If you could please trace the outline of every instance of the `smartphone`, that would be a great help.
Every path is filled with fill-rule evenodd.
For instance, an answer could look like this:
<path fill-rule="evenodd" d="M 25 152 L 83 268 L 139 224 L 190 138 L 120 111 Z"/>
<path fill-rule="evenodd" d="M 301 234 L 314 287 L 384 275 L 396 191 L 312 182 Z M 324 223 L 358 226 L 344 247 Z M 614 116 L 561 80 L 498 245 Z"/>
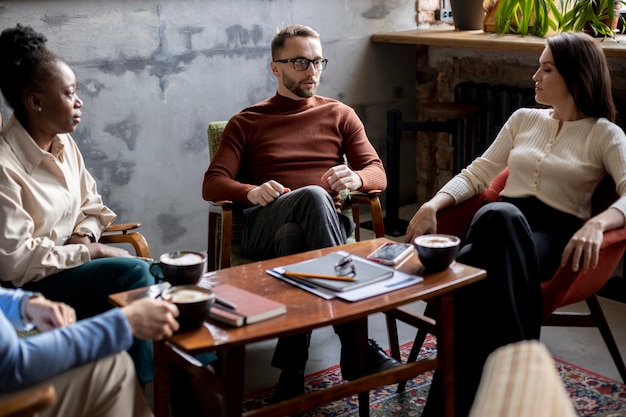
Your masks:
<path fill-rule="evenodd" d="M 385 243 L 374 251 L 374 252 L 367 256 L 368 259 L 387 265 L 395 265 L 408 256 L 413 252 L 413 245 L 408 243 Z"/>

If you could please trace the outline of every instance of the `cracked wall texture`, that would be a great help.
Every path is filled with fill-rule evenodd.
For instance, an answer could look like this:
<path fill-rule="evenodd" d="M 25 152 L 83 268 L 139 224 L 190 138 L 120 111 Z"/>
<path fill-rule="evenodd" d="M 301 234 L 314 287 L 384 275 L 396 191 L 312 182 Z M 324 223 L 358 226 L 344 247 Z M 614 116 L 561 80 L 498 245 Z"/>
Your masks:
<path fill-rule="evenodd" d="M 415 111 L 415 53 L 411 46 L 373 44 L 368 40 L 372 33 L 415 28 L 415 0 L 324 0 L 309 2 L 294 0 L 82 0 L 9 0 L 0 2 L 0 21 L 2 30 L 20 23 L 29 25 L 48 36 L 48 46 L 70 64 L 77 76 L 79 96 L 84 100 L 83 119 L 74 136 L 107 204 L 118 213 L 118 221 L 139 221 L 155 256 L 170 250 L 206 250 L 207 210 L 201 195 L 202 177 L 208 165 L 206 128 L 209 121 L 227 119 L 239 110 L 274 94 L 276 82 L 269 69 L 269 44 L 277 27 L 291 23 L 307 24 L 321 33 L 325 56 L 331 61 L 323 75 L 319 94 L 339 99 L 354 107 L 366 126 L 370 139 L 385 161 L 385 110 L 398 107 L 408 115 Z M 403 200 L 415 200 L 414 144 L 400 167 L 407 184 L 401 188 Z M 2 102 L 0 109 L 6 121 L 12 111 Z"/>

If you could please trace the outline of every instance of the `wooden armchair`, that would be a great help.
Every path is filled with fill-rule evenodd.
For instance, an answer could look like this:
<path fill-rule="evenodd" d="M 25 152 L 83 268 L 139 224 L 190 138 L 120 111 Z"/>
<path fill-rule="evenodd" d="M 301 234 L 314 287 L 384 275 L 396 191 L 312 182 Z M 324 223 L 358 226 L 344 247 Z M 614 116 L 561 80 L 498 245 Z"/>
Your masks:
<path fill-rule="evenodd" d="M 56 392 L 54 388 L 51 384 L 45 384 L 36 386 L 20 391 L 1 400 L 0 401 L 0 417 L 28 417 L 32 416 L 37 412 L 42 410 L 50 406 L 56 402 Z"/>
<path fill-rule="evenodd" d="M 208 227 L 208 252 L 209 256 L 207 269 L 211 271 L 251 262 L 242 256 L 240 246 L 243 228 L 242 209 L 231 201 L 223 201 L 209 202 Z M 360 241 L 360 217 L 359 204 L 369 204 L 374 232 L 376 237 L 384 237 L 384 227 L 382 210 L 379 198 L 379 191 L 372 191 L 367 193 L 357 192 L 343 192 L 343 213 L 353 220 L 357 226 L 354 234 L 347 241 Z M 208 124 L 208 139 L 210 158 L 215 154 L 220 142 L 222 132 L 226 125 L 227 121 L 215 121 Z"/>
<path fill-rule="evenodd" d="M 133 247 L 135 252 L 138 257 L 147 258 L 151 258 L 151 253 L 147 241 L 143 235 L 135 230 L 141 226 L 141 223 L 134 222 L 132 223 L 127 223 L 113 224 L 106 228 L 99 241 L 100 243 L 111 244 L 129 244 Z"/>
<path fill-rule="evenodd" d="M 596 294 L 611 277 L 626 249 L 626 228 L 619 228 L 604 233 L 598 267 L 585 272 L 574 272 L 568 267 L 560 268 L 551 279 L 541 284 L 543 311 L 543 325 L 549 326 L 596 327 L 597 326 L 622 378 L 626 382 L 626 367 L 598 300 Z M 485 201 L 495 201 L 506 183 L 508 175 L 507 168 L 492 181 L 490 187 L 471 199 L 438 213 L 438 232 L 455 235 L 464 238 L 473 215 Z M 415 360 L 426 336 L 432 329 L 428 324 L 432 320 L 432 310 L 427 306 L 424 316 L 419 316 L 403 308 L 396 309 L 386 315 L 392 355 L 399 359 L 397 330 L 395 320 L 399 320 L 415 326 L 419 328 L 408 360 Z M 593 196 L 592 211 L 594 215 L 606 209 L 618 197 L 615 191 L 615 185 L 611 177 L 607 175 L 597 187 Z M 560 308 L 584 300 L 589 308 L 589 313 L 569 313 L 555 310 Z M 400 384 L 400 389 L 404 389 L 404 384 Z"/>

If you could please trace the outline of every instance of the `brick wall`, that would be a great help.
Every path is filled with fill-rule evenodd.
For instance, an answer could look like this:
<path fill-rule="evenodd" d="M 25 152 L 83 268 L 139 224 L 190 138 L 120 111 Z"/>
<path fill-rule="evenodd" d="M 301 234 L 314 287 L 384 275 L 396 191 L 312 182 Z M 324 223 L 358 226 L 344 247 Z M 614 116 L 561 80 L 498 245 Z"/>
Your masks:
<path fill-rule="evenodd" d="M 416 191 L 418 203 L 422 203 L 430 198 L 452 175 L 452 160 L 453 150 L 449 143 L 449 138 L 446 134 L 419 133 L 417 139 L 416 163 L 417 171 Z M 429 61 L 429 46 L 417 46 L 416 91 L 418 107 L 415 116 L 422 121 L 424 118 L 420 110 L 424 103 L 452 101 L 454 86 L 450 84 L 449 74 L 453 74 L 456 70 L 449 68 L 445 64 L 442 68 L 431 65 Z M 416 0 L 416 18 L 418 27 L 427 27 L 433 24 L 443 24 L 435 20 L 435 12 L 442 7 L 443 0 Z"/>
<path fill-rule="evenodd" d="M 438 47 L 417 46 L 416 85 L 417 107 L 415 117 L 421 117 L 420 110 L 427 102 L 449 102 L 454 100 L 454 87 L 461 82 L 470 81 L 494 85 L 499 84 L 524 88 L 533 88 L 532 74 L 536 71 L 539 55 L 535 53 L 505 52 Z M 418 202 L 422 203 L 429 199 L 452 175 L 452 150 L 448 143 L 450 138 L 444 134 L 420 133 L 417 142 L 417 154 L 416 158 L 417 180 L 416 190 Z M 626 69 L 626 61 L 617 59 L 608 59 L 612 75 L 614 99 L 618 108 L 618 122 L 622 127 L 626 126 L 626 77 L 622 77 Z M 417 0 L 416 5 L 418 25 L 438 24 L 434 19 L 434 11 L 440 7 L 440 0 Z"/>
<path fill-rule="evenodd" d="M 440 8 L 441 0 L 416 0 L 416 10 L 417 12 L 416 19 L 418 26 L 426 24 L 431 24 L 435 22 L 435 11 Z"/>

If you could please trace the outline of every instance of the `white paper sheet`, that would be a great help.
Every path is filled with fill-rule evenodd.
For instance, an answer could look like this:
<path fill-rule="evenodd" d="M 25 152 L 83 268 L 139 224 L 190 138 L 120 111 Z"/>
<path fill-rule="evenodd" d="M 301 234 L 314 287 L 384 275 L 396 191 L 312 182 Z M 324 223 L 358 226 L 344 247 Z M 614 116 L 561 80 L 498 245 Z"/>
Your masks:
<path fill-rule="evenodd" d="M 281 274 L 282 269 L 280 267 L 265 271 L 270 275 L 303 289 L 327 300 L 337 298 L 352 302 L 361 300 L 419 283 L 423 281 L 423 277 L 409 274 L 394 269 L 394 275 L 390 278 L 362 287 L 353 290 L 341 291 L 334 291 L 311 284 L 304 284 L 298 281 L 293 280 Z"/>

